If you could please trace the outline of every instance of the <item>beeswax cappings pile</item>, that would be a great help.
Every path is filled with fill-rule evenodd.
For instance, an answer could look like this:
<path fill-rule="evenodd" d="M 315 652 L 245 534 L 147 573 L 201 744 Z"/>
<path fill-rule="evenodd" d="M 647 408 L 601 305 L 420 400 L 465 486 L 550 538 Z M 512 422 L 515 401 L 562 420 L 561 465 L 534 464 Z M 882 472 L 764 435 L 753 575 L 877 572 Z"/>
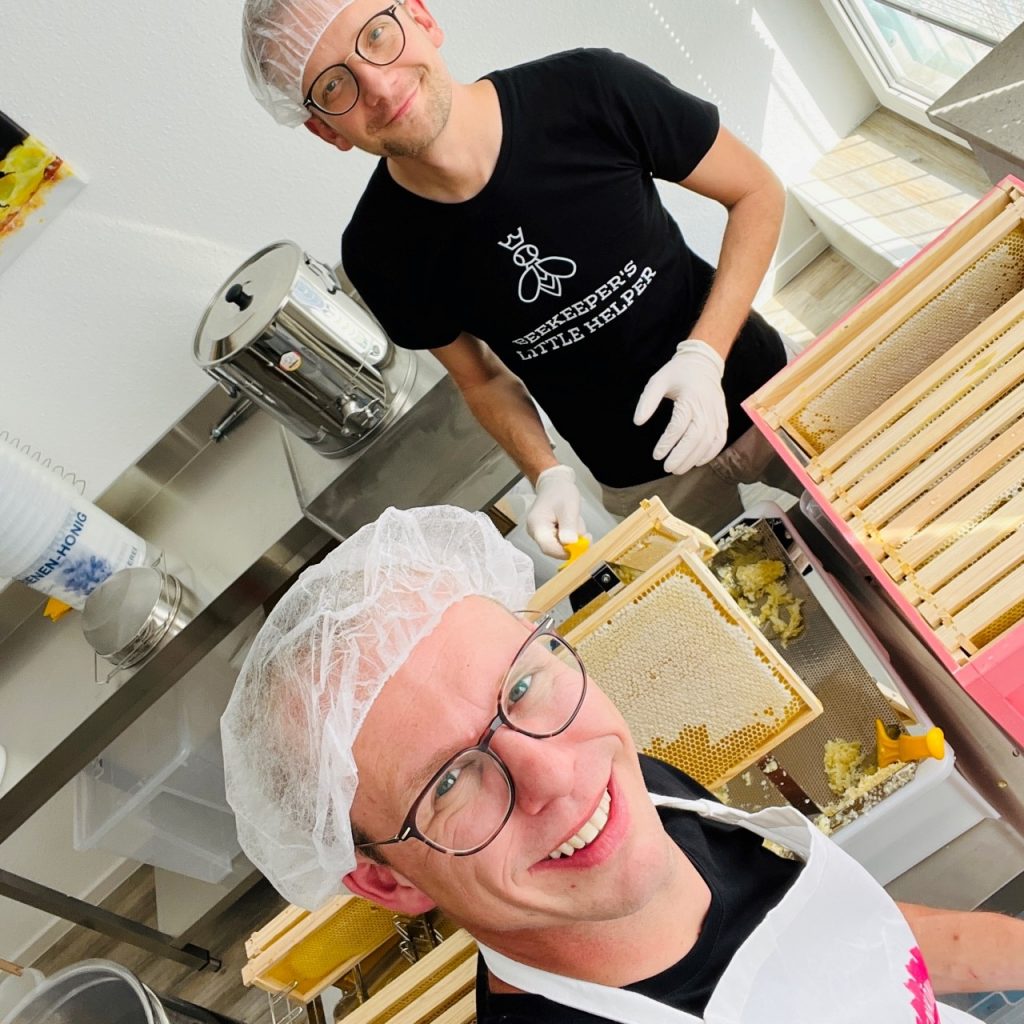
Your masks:
<path fill-rule="evenodd" d="M 805 626 L 802 611 L 803 600 L 794 596 L 784 582 L 787 567 L 779 560 L 765 558 L 756 530 L 741 526 L 733 529 L 723 541 L 721 551 L 726 561 L 716 560 L 714 570 L 719 579 L 743 611 L 761 628 L 769 625 L 784 647 L 803 633 Z"/>
<path fill-rule="evenodd" d="M 860 742 L 834 739 L 827 742 L 824 749 L 824 768 L 830 789 L 837 795 L 838 800 L 822 809 L 822 814 L 815 819 L 815 824 L 826 834 L 851 821 L 869 807 L 873 806 L 907 782 L 906 772 L 898 778 L 893 778 L 903 769 L 916 767 L 897 761 L 885 767 L 864 771 L 865 756 Z"/>

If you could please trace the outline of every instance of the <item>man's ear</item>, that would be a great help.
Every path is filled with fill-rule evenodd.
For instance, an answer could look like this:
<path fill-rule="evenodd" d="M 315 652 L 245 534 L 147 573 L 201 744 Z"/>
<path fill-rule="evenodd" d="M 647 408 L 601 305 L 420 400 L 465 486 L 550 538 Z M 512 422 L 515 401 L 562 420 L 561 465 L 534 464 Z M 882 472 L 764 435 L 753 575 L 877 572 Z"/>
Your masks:
<path fill-rule="evenodd" d="M 344 876 L 343 881 L 349 891 L 379 905 L 402 914 L 413 916 L 422 914 L 434 908 L 436 904 L 433 900 L 391 867 L 360 859 L 355 869 Z"/>
<path fill-rule="evenodd" d="M 427 8 L 423 0 L 408 0 L 407 13 L 423 30 L 435 47 L 440 48 L 444 39 L 444 34 L 439 24 Z"/>
<path fill-rule="evenodd" d="M 312 116 L 304 122 L 305 127 L 313 134 L 319 138 L 343 152 L 347 152 L 353 148 L 353 144 L 318 117 Z"/>

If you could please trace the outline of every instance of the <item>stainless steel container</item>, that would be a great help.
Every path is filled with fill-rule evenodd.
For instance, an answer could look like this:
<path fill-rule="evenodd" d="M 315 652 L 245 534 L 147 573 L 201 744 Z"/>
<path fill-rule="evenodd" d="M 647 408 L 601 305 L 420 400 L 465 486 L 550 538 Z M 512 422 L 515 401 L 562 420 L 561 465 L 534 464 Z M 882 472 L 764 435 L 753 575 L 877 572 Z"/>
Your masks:
<path fill-rule="evenodd" d="M 157 995 L 128 970 L 113 961 L 91 958 L 66 967 L 53 974 L 12 1010 L 11 1016 L 4 1018 L 10 1024 L 240 1024 L 233 1019 L 176 998 Z"/>
<path fill-rule="evenodd" d="M 140 666 L 173 639 L 199 611 L 198 599 L 174 576 L 153 566 L 135 566 L 116 572 L 94 590 L 85 603 L 82 616 L 82 632 L 94 650 L 109 663 L 120 669 Z"/>
<path fill-rule="evenodd" d="M 196 333 L 193 352 L 196 362 L 234 397 L 243 394 L 326 457 L 340 457 L 354 450 L 385 425 L 412 385 L 416 363 L 410 353 L 395 348 L 372 318 L 346 293 L 330 268 L 309 256 L 294 242 L 282 241 L 266 247 L 247 261 L 224 283 L 203 316 Z"/>

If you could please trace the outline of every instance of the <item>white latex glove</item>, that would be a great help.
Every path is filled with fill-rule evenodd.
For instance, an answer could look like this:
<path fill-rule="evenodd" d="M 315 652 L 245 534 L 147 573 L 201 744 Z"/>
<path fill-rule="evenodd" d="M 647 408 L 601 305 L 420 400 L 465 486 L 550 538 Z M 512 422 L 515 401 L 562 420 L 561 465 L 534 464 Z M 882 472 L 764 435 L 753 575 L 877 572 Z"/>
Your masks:
<path fill-rule="evenodd" d="M 666 473 L 683 474 L 693 467 L 706 464 L 721 452 L 727 436 L 728 416 L 721 382 L 724 371 L 724 359 L 704 341 L 689 339 L 677 345 L 676 354 L 650 378 L 640 397 L 634 415 L 634 423 L 639 426 L 647 422 L 665 398 L 673 400 L 673 409 L 670 421 L 654 449 L 653 459 L 664 459 Z"/>
<path fill-rule="evenodd" d="M 575 482 L 575 472 L 570 466 L 557 465 L 544 471 L 538 476 L 535 487 L 536 497 L 527 514 L 526 521 L 527 531 L 545 554 L 556 559 L 564 559 L 569 556 L 563 545 L 574 541 L 585 532 L 585 526 L 580 515 L 581 497 Z"/>

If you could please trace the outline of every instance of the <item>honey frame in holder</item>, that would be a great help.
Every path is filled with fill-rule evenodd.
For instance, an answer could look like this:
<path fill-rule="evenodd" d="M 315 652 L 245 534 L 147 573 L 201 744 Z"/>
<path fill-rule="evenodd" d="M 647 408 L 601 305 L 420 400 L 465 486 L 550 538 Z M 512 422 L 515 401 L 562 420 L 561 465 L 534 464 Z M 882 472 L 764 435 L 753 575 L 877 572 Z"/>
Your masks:
<path fill-rule="evenodd" d="M 245 944 L 248 961 L 242 968 L 243 983 L 306 1005 L 328 987 L 351 971 L 367 957 L 389 944 L 397 945 L 399 938 L 390 912 L 354 895 L 341 895 L 332 898 L 322 907 L 313 912 L 291 905 L 249 937 Z M 328 951 L 334 945 L 327 936 L 331 929 L 346 925 L 364 929 L 363 942 L 349 956 L 321 968 L 316 966 L 316 961 L 330 959 Z M 304 957 L 314 967 L 297 971 L 293 962 Z"/>
<path fill-rule="evenodd" d="M 595 671 L 595 678 L 623 714 L 641 751 L 673 764 L 707 787 L 715 790 L 763 757 L 823 712 L 820 701 L 779 655 L 699 558 L 684 548 L 675 549 L 568 633 L 566 639 L 577 647 L 589 672 L 587 646 L 593 647 L 600 629 L 613 629 L 637 609 L 644 622 L 642 645 L 635 653 L 648 660 L 656 658 L 654 628 L 678 655 L 679 645 L 707 648 L 689 691 L 694 706 L 700 707 L 701 689 L 726 653 L 730 637 L 739 640 L 732 655 L 735 664 L 749 655 L 752 677 L 761 673 L 761 692 L 751 695 L 746 709 L 739 708 L 739 679 L 731 674 L 722 689 L 722 699 L 703 719 L 667 726 L 663 736 L 654 736 L 640 721 L 639 707 L 643 702 L 644 683 L 632 670 L 630 649 L 621 636 L 614 641 L 614 667 Z M 703 602 L 709 616 L 700 623 L 675 620 L 665 605 L 674 594 L 678 598 L 681 579 Z M 665 654 L 668 670 L 680 673 L 668 683 L 676 694 L 688 681 L 677 657 L 674 667 L 671 654 Z M 720 719 L 715 728 L 717 738 L 711 734 L 712 714 L 729 715 L 735 709 L 735 720 L 726 728 Z M 636 670 L 654 676 L 649 663 Z M 691 628 L 694 636 L 687 642 L 680 639 Z M 777 711 L 775 706 L 784 695 L 784 706 Z"/>
<path fill-rule="evenodd" d="M 665 553 L 678 547 L 689 551 L 702 558 L 709 558 L 718 550 L 713 540 L 701 530 L 671 515 L 660 498 L 642 499 L 639 508 L 589 547 L 582 555 L 560 569 L 556 575 L 537 590 L 530 602 L 531 608 L 539 612 L 547 612 L 588 580 L 593 572 L 604 563 L 627 563 L 630 551 L 645 543 L 657 545 L 660 553 L 650 560 L 651 564 Z"/>

